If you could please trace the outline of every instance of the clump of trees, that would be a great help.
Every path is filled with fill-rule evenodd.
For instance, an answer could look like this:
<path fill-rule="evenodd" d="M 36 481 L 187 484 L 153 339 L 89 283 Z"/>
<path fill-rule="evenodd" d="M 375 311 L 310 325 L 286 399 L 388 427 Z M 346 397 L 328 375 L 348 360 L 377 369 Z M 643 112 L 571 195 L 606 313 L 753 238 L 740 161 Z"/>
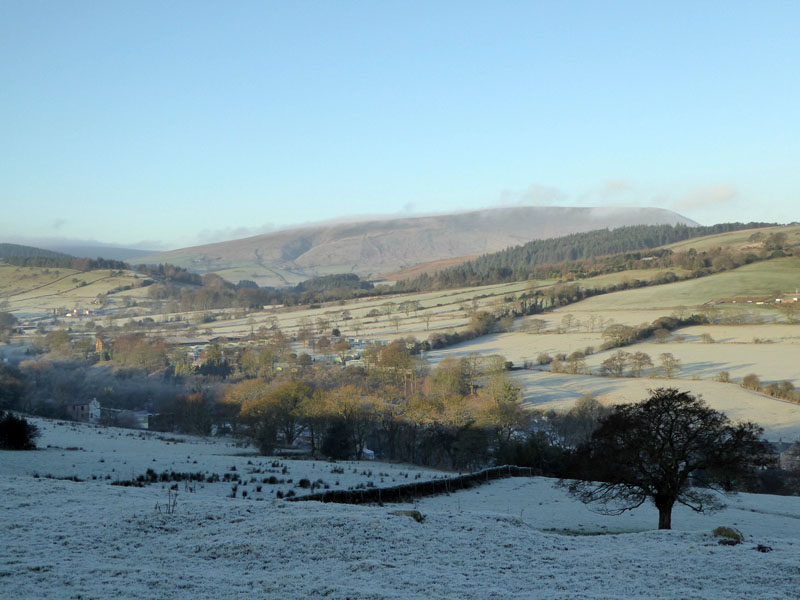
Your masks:
<path fill-rule="evenodd" d="M 778 382 L 772 382 L 768 384 L 764 384 L 756 374 L 752 373 L 743 377 L 740 385 L 745 388 L 755 391 L 764 393 L 776 398 L 789 401 L 795 403 L 800 403 L 800 393 L 791 381 L 785 380 Z"/>
<path fill-rule="evenodd" d="M 335 274 L 309 279 L 292 288 L 281 289 L 259 286 L 248 280 L 242 280 L 236 285 L 213 273 L 201 276 L 172 265 L 138 265 L 136 270 L 151 277 L 157 282 L 148 289 L 148 296 L 155 301 L 172 303 L 182 311 L 207 310 L 230 308 L 259 308 L 264 305 L 284 305 L 291 306 L 357 298 L 362 296 L 396 292 L 386 286 L 375 288 L 370 282 L 361 280 L 356 274 Z"/>
<path fill-rule="evenodd" d="M 580 446 L 588 441 L 602 418 L 609 414 L 611 409 L 603 404 L 591 393 L 577 399 L 573 407 L 566 411 L 530 411 L 528 425 L 526 429 L 499 446 L 496 453 L 496 463 L 530 467 L 536 474 L 554 477 L 571 477 L 579 474 L 576 469 L 575 452 Z"/>
<path fill-rule="evenodd" d="M 603 330 L 602 335 L 605 341 L 600 348 L 604 350 L 619 347 L 624 347 L 654 336 L 659 341 L 659 337 L 668 336 L 670 332 L 679 328 L 697 325 L 708 324 L 708 319 L 705 315 L 693 314 L 686 317 L 671 316 L 658 318 L 648 325 L 637 327 L 621 324 L 611 324 Z"/>
<path fill-rule="evenodd" d="M 48 255 L 39 255 L 4 257 L 4 261 L 15 266 L 32 267 L 63 268 L 81 271 L 87 271 L 100 269 L 123 270 L 130 269 L 130 265 L 122 261 L 100 258 L 94 259 L 79 257 L 74 257 L 56 253 L 52 253 Z"/>
<path fill-rule="evenodd" d="M 399 340 L 387 345 L 368 348 L 363 354 L 364 366 L 353 366 L 342 369 L 305 368 L 270 380 L 247 379 L 229 387 L 223 401 L 232 407 L 239 406 L 236 429 L 248 432 L 263 452 L 270 453 L 277 445 L 290 446 L 302 430 L 307 433 L 312 452 L 335 458 L 360 458 L 367 447 L 385 458 L 454 469 L 473 469 L 490 464 L 494 453 L 527 429 L 529 416 L 520 403 L 520 390 L 508 374 L 506 361 L 501 357 L 484 358 L 474 355 L 461 359 L 446 358 L 430 373 L 414 353 L 414 344 Z"/>

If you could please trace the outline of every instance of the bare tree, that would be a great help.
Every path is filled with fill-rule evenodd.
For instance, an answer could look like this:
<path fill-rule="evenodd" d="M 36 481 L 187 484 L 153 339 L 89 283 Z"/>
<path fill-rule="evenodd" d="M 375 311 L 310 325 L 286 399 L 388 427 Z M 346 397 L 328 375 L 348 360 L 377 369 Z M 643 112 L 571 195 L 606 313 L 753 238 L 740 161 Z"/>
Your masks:
<path fill-rule="evenodd" d="M 630 359 L 631 354 L 622 350 L 618 350 L 611 356 L 602 362 L 602 367 L 605 372 L 611 375 L 619 377 L 623 375 L 626 365 Z"/>
<path fill-rule="evenodd" d="M 596 481 L 575 481 L 569 485 L 570 492 L 585 503 L 600 503 L 605 514 L 618 514 L 639 507 L 650 499 L 659 511 L 658 529 L 670 529 L 672 510 L 676 502 L 699 512 L 721 507 L 721 502 L 708 489 L 730 491 L 747 479 L 764 460 L 767 445 L 760 439 L 763 429 L 752 423 L 731 424 L 725 415 L 708 407 L 702 400 L 673 388 L 652 390 L 650 398 L 641 403 L 617 405 L 611 414 L 602 420 L 599 428 L 593 433 L 590 441 L 579 449 L 578 455 L 587 475 Z M 691 484 L 701 472 L 704 488 L 695 487 Z"/>
<path fill-rule="evenodd" d="M 661 369 L 665 377 L 671 377 L 681 370 L 680 360 L 676 358 L 670 353 L 663 353 L 658 356 L 661 364 Z"/>
<path fill-rule="evenodd" d="M 779 304 L 779 309 L 788 322 L 792 324 L 797 323 L 800 318 L 800 302 L 785 301 Z"/>
<path fill-rule="evenodd" d="M 395 329 L 395 332 L 398 333 L 399 331 L 399 326 L 402 321 L 402 317 L 399 314 L 395 313 L 390 316 L 390 320 L 393 325 Z"/>
<path fill-rule="evenodd" d="M 629 361 L 631 368 L 631 370 L 635 377 L 640 377 L 644 368 L 653 368 L 653 363 L 651 357 L 643 351 L 637 351 L 630 356 Z"/>
<path fill-rule="evenodd" d="M 547 323 L 544 319 L 535 318 L 534 319 L 530 319 L 527 323 L 529 329 L 534 333 L 540 333 L 546 329 Z"/>
<path fill-rule="evenodd" d="M 587 369 L 584 352 L 580 351 L 573 351 L 567 358 L 565 362 L 565 368 L 566 372 L 573 374 L 587 373 Z"/>

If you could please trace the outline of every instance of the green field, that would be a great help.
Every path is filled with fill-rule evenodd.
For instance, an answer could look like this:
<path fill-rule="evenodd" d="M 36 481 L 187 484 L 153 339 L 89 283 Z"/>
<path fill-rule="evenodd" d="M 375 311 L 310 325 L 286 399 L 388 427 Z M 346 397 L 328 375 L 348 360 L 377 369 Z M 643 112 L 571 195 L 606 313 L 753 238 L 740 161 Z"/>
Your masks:
<path fill-rule="evenodd" d="M 80 272 L 69 269 L 26 267 L 19 267 L 0 263 L 0 297 L 6 298 L 50 285 L 66 278 L 78 276 Z"/>
<path fill-rule="evenodd" d="M 682 306 L 695 306 L 728 298 L 769 295 L 779 292 L 789 292 L 800 286 L 800 258 L 790 257 L 755 263 L 733 270 L 697 279 L 603 295 L 588 299 L 574 306 L 575 309 L 587 310 L 672 308 Z"/>
<path fill-rule="evenodd" d="M 576 281 L 580 287 L 585 289 L 598 288 L 605 288 L 613 285 L 617 285 L 631 282 L 635 280 L 647 281 L 651 281 L 668 272 L 673 273 L 679 278 L 687 277 L 689 271 L 675 267 L 676 268 L 654 269 L 635 269 L 601 275 L 594 277 Z M 545 286 L 554 284 L 549 281 Z"/>
<path fill-rule="evenodd" d="M 788 243 L 796 243 L 800 241 L 800 226 L 796 225 L 789 226 L 783 226 L 737 231 L 702 237 L 688 240 L 665 246 L 667 248 L 677 252 L 687 251 L 691 248 L 702 251 L 717 247 L 729 247 L 738 249 L 752 244 L 750 238 L 754 233 L 759 232 L 763 233 L 765 237 L 771 233 L 780 232 L 787 234 Z"/>
<path fill-rule="evenodd" d="M 12 312 L 29 314 L 48 313 L 56 308 L 89 308 L 91 301 L 101 294 L 106 294 L 121 287 L 138 285 L 142 279 L 131 272 L 127 272 L 120 276 L 107 269 L 84 272 L 68 269 L 29 267 L 19 267 L 7 265 L 0 265 L 0 299 L 7 301 Z M 146 290 L 142 290 L 139 295 L 146 296 Z"/>

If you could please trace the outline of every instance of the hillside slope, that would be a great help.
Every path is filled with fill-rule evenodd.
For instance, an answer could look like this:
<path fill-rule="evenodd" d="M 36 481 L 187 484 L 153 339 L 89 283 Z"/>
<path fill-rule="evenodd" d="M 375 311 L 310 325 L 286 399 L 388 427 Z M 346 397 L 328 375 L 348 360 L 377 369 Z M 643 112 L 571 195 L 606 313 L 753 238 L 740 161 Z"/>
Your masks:
<path fill-rule="evenodd" d="M 36 247 L 9 243 L 0 243 L 0 258 L 33 258 L 37 257 L 46 258 L 58 258 L 67 257 L 71 255 L 60 252 L 53 251 Z"/>
<path fill-rule="evenodd" d="M 222 272 L 234 269 L 227 277 L 253 279 L 262 285 L 288 285 L 319 274 L 352 272 L 364 277 L 376 278 L 386 273 L 429 261 L 493 252 L 532 240 L 556 237 L 573 233 L 638 224 L 696 224 L 672 211 L 653 208 L 520 207 L 492 209 L 455 214 L 313 226 L 150 255 L 138 259 L 146 263 L 170 262 L 199 272 Z"/>
<path fill-rule="evenodd" d="M 724 498 L 729 507 L 710 516 L 676 506 L 673 531 L 655 531 L 656 511 L 649 503 L 619 517 L 599 515 L 572 498 L 552 480 L 544 478 L 514 478 L 409 504 L 357 506 L 279 500 L 275 491 L 303 491 L 294 484 L 241 485 L 233 498 L 230 483 L 180 484 L 174 511 L 167 513 L 168 491 L 159 483 L 140 488 L 111 485 L 116 479 L 141 474 L 146 470 L 221 474 L 231 470 L 262 479 L 277 458 L 244 455 L 227 440 L 155 436 L 146 433 L 36 420 L 43 432 L 39 451 L 29 453 L 0 451 L 0 509 L 4 517 L 4 544 L 0 545 L 0 575 L 5 598 L 241 598 L 353 598 L 377 600 L 431 598 L 466 600 L 539 598 L 545 600 L 659 598 L 664 600 L 742 598 L 794 599 L 800 582 L 800 498 L 744 494 Z M 324 478 L 334 487 L 358 476 L 384 486 L 401 470 L 415 478 L 416 467 L 378 463 L 339 462 L 344 474 L 334 475 L 329 464 L 319 461 L 287 461 L 293 480 Z M 745 544 L 721 547 L 710 531 L 721 525 L 736 527 L 745 535 Z M 417 509 L 426 517 L 422 523 L 395 511 Z"/>

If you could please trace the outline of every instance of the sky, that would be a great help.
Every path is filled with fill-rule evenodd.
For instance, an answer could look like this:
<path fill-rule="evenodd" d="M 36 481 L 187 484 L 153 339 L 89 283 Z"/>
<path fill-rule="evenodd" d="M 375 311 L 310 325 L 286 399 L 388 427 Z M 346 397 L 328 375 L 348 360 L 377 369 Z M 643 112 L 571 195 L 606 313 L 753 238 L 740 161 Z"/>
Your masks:
<path fill-rule="evenodd" d="M 315 222 L 375 215 L 406 216 L 518 205 L 599 206 L 653 206 L 672 209 L 703 224 L 733 221 L 800 221 L 800 43 L 798 2 L 678 1 L 661 2 L 587 1 L 345 1 L 129 2 L 0 0 L 0 241 L 21 243 L 59 238 L 164 250 L 239 237 Z"/>

